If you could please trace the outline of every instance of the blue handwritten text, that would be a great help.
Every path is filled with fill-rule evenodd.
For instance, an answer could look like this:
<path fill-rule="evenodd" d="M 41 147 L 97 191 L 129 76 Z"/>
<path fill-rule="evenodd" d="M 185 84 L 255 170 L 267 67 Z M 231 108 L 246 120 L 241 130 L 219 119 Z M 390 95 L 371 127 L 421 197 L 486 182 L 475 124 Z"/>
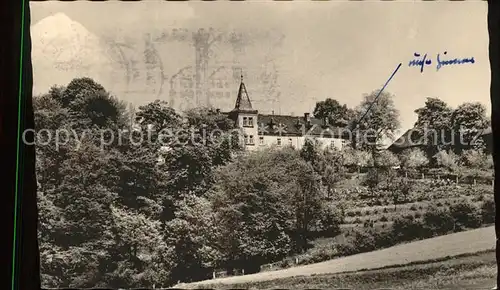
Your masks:
<path fill-rule="evenodd" d="M 455 65 L 468 64 L 468 63 L 472 64 L 476 63 L 474 57 L 466 58 L 456 58 L 448 60 L 443 60 L 439 54 L 437 54 L 436 63 L 436 71 L 439 71 L 442 67 L 446 66 Z M 416 59 L 411 60 L 408 65 L 410 67 L 417 66 L 415 67 L 420 67 L 420 72 L 423 73 L 424 66 L 428 66 L 433 63 L 431 59 L 429 59 L 427 53 L 422 56 L 418 53 L 414 53 L 414 56 Z M 442 55 L 447 55 L 446 50 Z"/>

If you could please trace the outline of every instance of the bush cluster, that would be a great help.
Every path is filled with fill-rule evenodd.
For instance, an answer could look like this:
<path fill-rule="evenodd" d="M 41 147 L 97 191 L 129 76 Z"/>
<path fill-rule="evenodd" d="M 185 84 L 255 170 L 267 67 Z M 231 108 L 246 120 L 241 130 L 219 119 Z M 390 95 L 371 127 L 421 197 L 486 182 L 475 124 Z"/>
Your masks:
<path fill-rule="evenodd" d="M 370 225 L 363 227 L 354 228 L 345 241 L 337 246 L 337 255 L 350 255 L 387 247 L 403 242 L 410 241 L 457 232 L 480 227 L 481 225 L 494 222 L 495 211 L 493 199 L 489 198 L 484 201 L 481 206 L 477 206 L 471 202 L 465 199 L 460 200 L 448 206 L 435 204 L 431 204 L 422 214 L 418 212 L 412 215 L 408 214 L 395 218 L 391 226 L 387 229 L 377 229 Z"/>

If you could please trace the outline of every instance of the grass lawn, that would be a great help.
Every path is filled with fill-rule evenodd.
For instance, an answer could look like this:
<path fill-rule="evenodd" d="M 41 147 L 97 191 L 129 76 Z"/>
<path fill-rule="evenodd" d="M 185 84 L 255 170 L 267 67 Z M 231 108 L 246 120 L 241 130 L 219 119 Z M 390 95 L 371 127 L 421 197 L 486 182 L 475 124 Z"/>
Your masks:
<path fill-rule="evenodd" d="M 386 268 L 348 273 L 290 277 L 266 281 L 241 283 L 242 284 L 212 284 L 198 285 L 199 289 L 268 289 L 275 288 L 286 289 L 343 289 L 347 288 L 372 290 L 377 289 L 424 289 L 429 290 L 436 289 L 490 289 L 495 286 L 496 264 L 494 251 L 491 250 L 474 254 L 468 254 L 451 258 L 449 257 L 438 260 L 424 262 L 420 262 L 402 266 L 393 266 Z"/>
<path fill-rule="evenodd" d="M 495 263 L 494 256 L 491 252 L 495 248 L 494 227 L 487 227 L 399 245 L 371 252 L 344 257 L 323 262 L 274 271 L 202 281 L 189 284 L 178 285 L 182 288 L 192 288 L 196 287 L 209 288 L 220 283 L 227 284 L 222 288 L 245 288 L 252 287 L 267 288 L 272 287 L 289 288 L 295 285 L 300 285 L 295 288 L 321 288 L 318 283 L 330 283 L 336 287 L 352 287 L 356 289 L 378 289 L 362 286 L 372 283 L 384 283 L 389 280 L 394 290 L 398 287 L 410 287 L 409 281 L 425 283 L 441 283 L 446 284 L 449 279 L 454 278 L 453 283 L 459 281 L 461 277 L 468 277 L 468 281 L 475 283 L 490 283 L 492 270 L 491 266 Z M 384 267 L 394 267 L 398 265 L 408 265 L 411 263 L 421 265 L 410 268 L 405 271 L 405 267 L 398 267 L 397 271 L 388 269 L 384 270 L 359 274 L 359 272 L 368 269 L 380 269 Z M 464 256 L 484 252 L 490 252 L 489 254 L 479 255 L 475 258 L 468 258 Z M 459 264 L 448 259 L 451 257 L 461 256 Z M 433 267 L 429 261 L 436 261 L 440 258 L 440 265 Z M 342 286 L 337 283 L 343 283 L 350 286 Z M 407 281 L 402 284 L 396 281 Z M 354 273 L 346 276 L 346 272 Z M 444 269 L 442 265 L 448 265 Z M 445 271 L 453 271 L 449 273 Z M 424 279 L 432 279 L 428 281 Z"/>

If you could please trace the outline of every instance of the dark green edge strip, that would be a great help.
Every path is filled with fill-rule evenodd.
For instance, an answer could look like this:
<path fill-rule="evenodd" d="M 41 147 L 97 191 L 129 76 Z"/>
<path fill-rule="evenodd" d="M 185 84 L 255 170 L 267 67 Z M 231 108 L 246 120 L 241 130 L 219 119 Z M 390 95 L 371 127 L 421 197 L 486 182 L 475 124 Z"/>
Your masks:
<path fill-rule="evenodd" d="M 18 244 L 17 246 L 18 216 L 18 208 L 20 203 L 18 201 L 19 197 L 20 171 L 20 149 L 21 127 L 22 104 L 23 88 L 23 67 L 24 45 L 24 38 L 25 16 L 25 10 L 26 0 L 19 0 L 22 1 L 21 12 L 21 22 L 20 45 L 19 78 L 18 101 L 17 143 L 16 147 L 16 168 L 14 206 L 13 242 L 12 267 L 11 289 L 14 290 L 16 289 L 16 281 L 17 267 L 16 263 Z"/>

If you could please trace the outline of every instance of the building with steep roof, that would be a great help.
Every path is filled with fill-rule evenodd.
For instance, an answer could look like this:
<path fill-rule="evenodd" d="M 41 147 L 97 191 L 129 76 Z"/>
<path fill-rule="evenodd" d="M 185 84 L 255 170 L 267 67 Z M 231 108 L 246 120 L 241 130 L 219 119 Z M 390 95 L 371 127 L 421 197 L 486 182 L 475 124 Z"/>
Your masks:
<path fill-rule="evenodd" d="M 392 144 L 388 148 L 388 150 L 396 154 L 400 153 L 404 150 L 413 148 L 417 148 L 425 150 L 426 146 L 425 140 L 422 134 L 419 134 L 419 130 L 415 129 L 409 129 L 400 137 Z M 481 139 L 486 143 L 486 152 L 492 152 L 493 146 L 492 133 L 491 126 L 478 132 L 476 138 Z M 462 144 L 461 148 L 467 148 L 472 147 L 472 144 Z M 460 145 L 458 141 L 456 146 Z"/>
<path fill-rule="evenodd" d="M 256 150 L 271 146 L 291 146 L 298 149 L 302 148 L 307 138 L 314 140 L 323 148 L 332 148 L 341 149 L 350 144 L 351 137 L 347 128 L 336 127 L 331 125 L 328 119 L 323 120 L 311 117 L 310 113 L 306 113 L 302 116 L 279 115 L 271 114 L 259 114 L 258 110 L 254 109 L 243 80 L 243 76 L 241 76 L 241 81 L 238 92 L 234 109 L 225 114 L 236 123 L 236 126 L 242 130 L 245 147 L 249 150 Z"/>

